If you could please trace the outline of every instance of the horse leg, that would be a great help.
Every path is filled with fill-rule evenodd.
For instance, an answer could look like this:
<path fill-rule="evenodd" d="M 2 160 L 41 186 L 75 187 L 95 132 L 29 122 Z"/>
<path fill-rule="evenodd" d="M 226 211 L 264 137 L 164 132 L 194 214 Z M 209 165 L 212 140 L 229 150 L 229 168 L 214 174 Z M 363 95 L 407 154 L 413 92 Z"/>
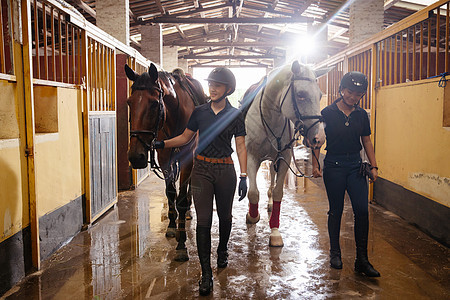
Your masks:
<path fill-rule="evenodd" d="M 166 179 L 166 195 L 168 200 L 169 208 L 168 216 L 169 218 L 169 224 L 166 233 L 166 237 L 171 238 L 176 236 L 176 225 L 177 213 L 175 205 L 176 193 L 175 183 L 172 179 L 168 179 L 167 181 Z"/>
<path fill-rule="evenodd" d="M 259 196 L 259 192 L 257 186 L 256 178 L 260 163 L 253 155 L 249 155 L 247 162 L 247 170 L 249 182 L 249 189 L 248 193 L 249 205 L 249 211 L 246 216 L 246 224 L 253 224 L 257 223 L 260 219 L 260 215 L 258 211 Z"/>
<path fill-rule="evenodd" d="M 186 212 L 189 208 L 188 193 L 188 187 L 192 165 L 186 170 L 182 170 L 180 174 L 180 183 L 179 194 L 176 200 L 176 207 L 179 214 L 178 220 L 177 239 L 178 244 L 176 248 L 176 254 L 175 261 L 179 261 L 183 262 L 189 260 L 187 249 L 185 243 L 187 238 L 186 235 L 185 223 L 186 219 Z"/>
<path fill-rule="evenodd" d="M 280 247 L 284 246 L 283 240 L 281 235 L 278 230 L 279 226 L 280 207 L 283 194 L 283 190 L 284 182 L 288 169 L 288 165 L 285 163 L 281 163 L 278 170 L 276 178 L 276 182 L 273 191 L 273 207 L 270 218 L 269 225 L 270 223 L 271 232 L 269 240 L 269 246 L 274 247 Z M 285 153 L 284 157 L 285 157 L 287 163 L 290 163 L 291 159 L 291 155 Z"/>
<path fill-rule="evenodd" d="M 273 205 L 273 190 L 275 181 L 276 173 L 275 171 L 273 161 L 272 163 L 271 161 L 269 170 L 270 176 L 270 185 L 267 193 L 268 197 L 268 205 L 267 209 L 269 213 L 272 211 Z"/>
<path fill-rule="evenodd" d="M 191 188 L 190 179 L 189 181 L 187 195 L 188 206 L 185 217 L 186 220 L 191 220 L 192 218 L 191 210 L 190 210 L 192 203 L 192 192 Z"/>

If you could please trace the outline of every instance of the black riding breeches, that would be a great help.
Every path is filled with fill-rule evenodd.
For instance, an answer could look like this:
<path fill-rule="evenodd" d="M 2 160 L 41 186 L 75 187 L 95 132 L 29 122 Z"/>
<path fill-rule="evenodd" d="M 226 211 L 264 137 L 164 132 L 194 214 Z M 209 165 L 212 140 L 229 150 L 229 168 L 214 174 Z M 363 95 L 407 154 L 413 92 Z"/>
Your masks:
<path fill-rule="evenodd" d="M 195 159 L 191 180 L 192 194 L 197 217 L 197 226 L 210 228 L 212 223 L 213 205 L 213 198 L 215 198 L 218 217 L 220 223 L 231 223 L 232 219 L 232 205 L 236 187 L 236 172 L 233 164 L 212 163 Z"/>
<path fill-rule="evenodd" d="M 368 219 L 368 186 L 366 178 L 361 176 L 359 172 L 361 161 L 359 153 L 348 155 L 327 155 L 324 161 L 323 179 L 325 185 L 329 203 L 328 220 L 328 229 L 330 237 L 331 250 L 339 250 L 339 236 L 341 219 L 343 211 L 345 191 L 347 191 L 351 202 L 355 220 Z M 357 226 L 356 221 L 354 226 Z"/>

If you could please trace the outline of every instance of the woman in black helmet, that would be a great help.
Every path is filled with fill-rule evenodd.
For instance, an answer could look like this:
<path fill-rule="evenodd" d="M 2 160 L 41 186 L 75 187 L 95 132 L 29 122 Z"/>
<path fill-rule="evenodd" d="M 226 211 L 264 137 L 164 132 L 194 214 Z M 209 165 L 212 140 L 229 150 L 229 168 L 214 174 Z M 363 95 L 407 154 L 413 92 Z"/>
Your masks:
<path fill-rule="evenodd" d="M 365 110 L 360 108 L 358 104 L 367 91 L 368 84 L 367 77 L 359 72 L 353 71 L 344 75 L 341 81 L 339 89 L 341 96 L 332 104 L 321 111 L 326 125 L 325 129 L 327 146 L 326 147 L 327 152 L 324 161 L 323 178 L 327 193 L 329 203 L 328 222 L 328 229 L 330 240 L 330 264 L 332 268 L 342 269 L 341 251 L 339 243 L 340 227 L 344 204 L 345 190 L 349 194 L 354 214 L 354 229 L 356 248 L 355 271 L 362 273 L 370 277 L 379 277 L 380 273 L 372 267 L 368 259 L 367 250 L 369 224 L 368 213 L 368 187 L 366 179 L 359 172 L 361 164 L 360 152 L 363 146 L 372 167 L 373 181 L 378 178 L 378 169 L 373 145 L 370 139 L 371 132 L 369 119 Z M 317 161 L 313 161 L 313 177 L 322 177 Z M 319 150 L 314 151 L 319 155 Z"/>
<path fill-rule="evenodd" d="M 214 69 L 208 76 L 209 89 L 211 101 L 196 108 L 192 114 L 185 130 L 181 135 L 165 141 L 158 141 L 154 143 L 155 148 L 178 147 L 190 141 L 198 130 L 199 134 L 198 145 L 191 180 L 192 191 L 197 217 L 196 233 L 198 254 L 202 270 L 202 277 L 199 283 L 199 291 L 201 295 L 208 295 L 213 287 L 212 271 L 210 263 L 211 245 L 211 230 L 213 206 L 213 199 L 215 196 L 217 211 L 219 218 L 219 229 L 220 237 L 217 252 L 217 266 L 224 269 L 228 263 L 228 256 L 227 247 L 232 225 L 232 203 L 236 187 L 236 175 L 231 155 L 233 151 L 231 145 L 231 139 L 235 135 L 236 148 L 240 167 L 239 200 L 243 199 L 247 192 L 246 174 L 247 168 L 247 154 L 245 144 L 245 130 L 244 119 L 239 110 L 231 106 L 227 98 L 235 89 L 236 81 L 232 72 L 226 68 L 220 67 Z"/>

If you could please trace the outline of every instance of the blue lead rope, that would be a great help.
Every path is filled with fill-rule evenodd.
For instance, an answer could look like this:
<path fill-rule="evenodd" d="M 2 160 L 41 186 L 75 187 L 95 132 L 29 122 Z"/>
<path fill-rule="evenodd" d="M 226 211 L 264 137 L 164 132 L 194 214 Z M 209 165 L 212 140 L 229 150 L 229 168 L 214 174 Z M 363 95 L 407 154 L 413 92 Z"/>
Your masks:
<path fill-rule="evenodd" d="M 447 81 L 446 76 L 450 75 L 450 72 L 446 72 L 442 73 L 438 75 L 433 76 L 426 78 L 428 79 L 441 77 L 438 83 L 438 86 L 441 87 L 446 87 L 447 83 Z"/>

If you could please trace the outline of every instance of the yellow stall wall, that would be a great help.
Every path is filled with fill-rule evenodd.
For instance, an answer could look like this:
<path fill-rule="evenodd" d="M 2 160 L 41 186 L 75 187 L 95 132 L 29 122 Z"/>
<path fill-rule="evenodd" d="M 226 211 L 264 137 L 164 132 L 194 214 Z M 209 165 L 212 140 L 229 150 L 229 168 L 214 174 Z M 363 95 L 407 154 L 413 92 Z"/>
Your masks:
<path fill-rule="evenodd" d="M 83 161 L 83 148 L 81 103 L 80 99 L 81 95 L 80 91 L 76 89 L 57 87 L 38 86 L 34 88 L 36 112 L 44 113 L 44 110 L 37 108 L 43 105 L 43 101 L 50 101 L 54 95 L 57 108 L 57 119 L 52 121 L 57 122 L 57 132 L 51 133 L 36 133 L 36 154 L 35 158 L 36 172 L 36 189 L 39 217 L 53 211 L 82 196 L 83 192 L 83 176 L 84 172 Z M 37 120 L 43 116 L 35 116 Z M 50 107 L 55 106 L 50 102 Z"/>
<path fill-rule="evenodd" d="M 444 88 L 438 87 L 438 82 L 429 80 L 379 88 L 376 93 L 376 133 L 375 148 L 378 165 L 380 169 L 379 174 L 383 178 L 446 206 L 450 207 L 450 129 L 443 126 Z M 450 84 L 447 88 L 447 97 L 450 97 Z"/>
<path fill-rule="evenodd" d="M 23 198 L 22 182 L 21 161 L 18 138 L 19 134 L 17 108 L 15 102 L 15 84 L 0 80 L 0 182 L 0 242 L 17 233 L 29 224 L 28 204 L 28 200 Z"/>

